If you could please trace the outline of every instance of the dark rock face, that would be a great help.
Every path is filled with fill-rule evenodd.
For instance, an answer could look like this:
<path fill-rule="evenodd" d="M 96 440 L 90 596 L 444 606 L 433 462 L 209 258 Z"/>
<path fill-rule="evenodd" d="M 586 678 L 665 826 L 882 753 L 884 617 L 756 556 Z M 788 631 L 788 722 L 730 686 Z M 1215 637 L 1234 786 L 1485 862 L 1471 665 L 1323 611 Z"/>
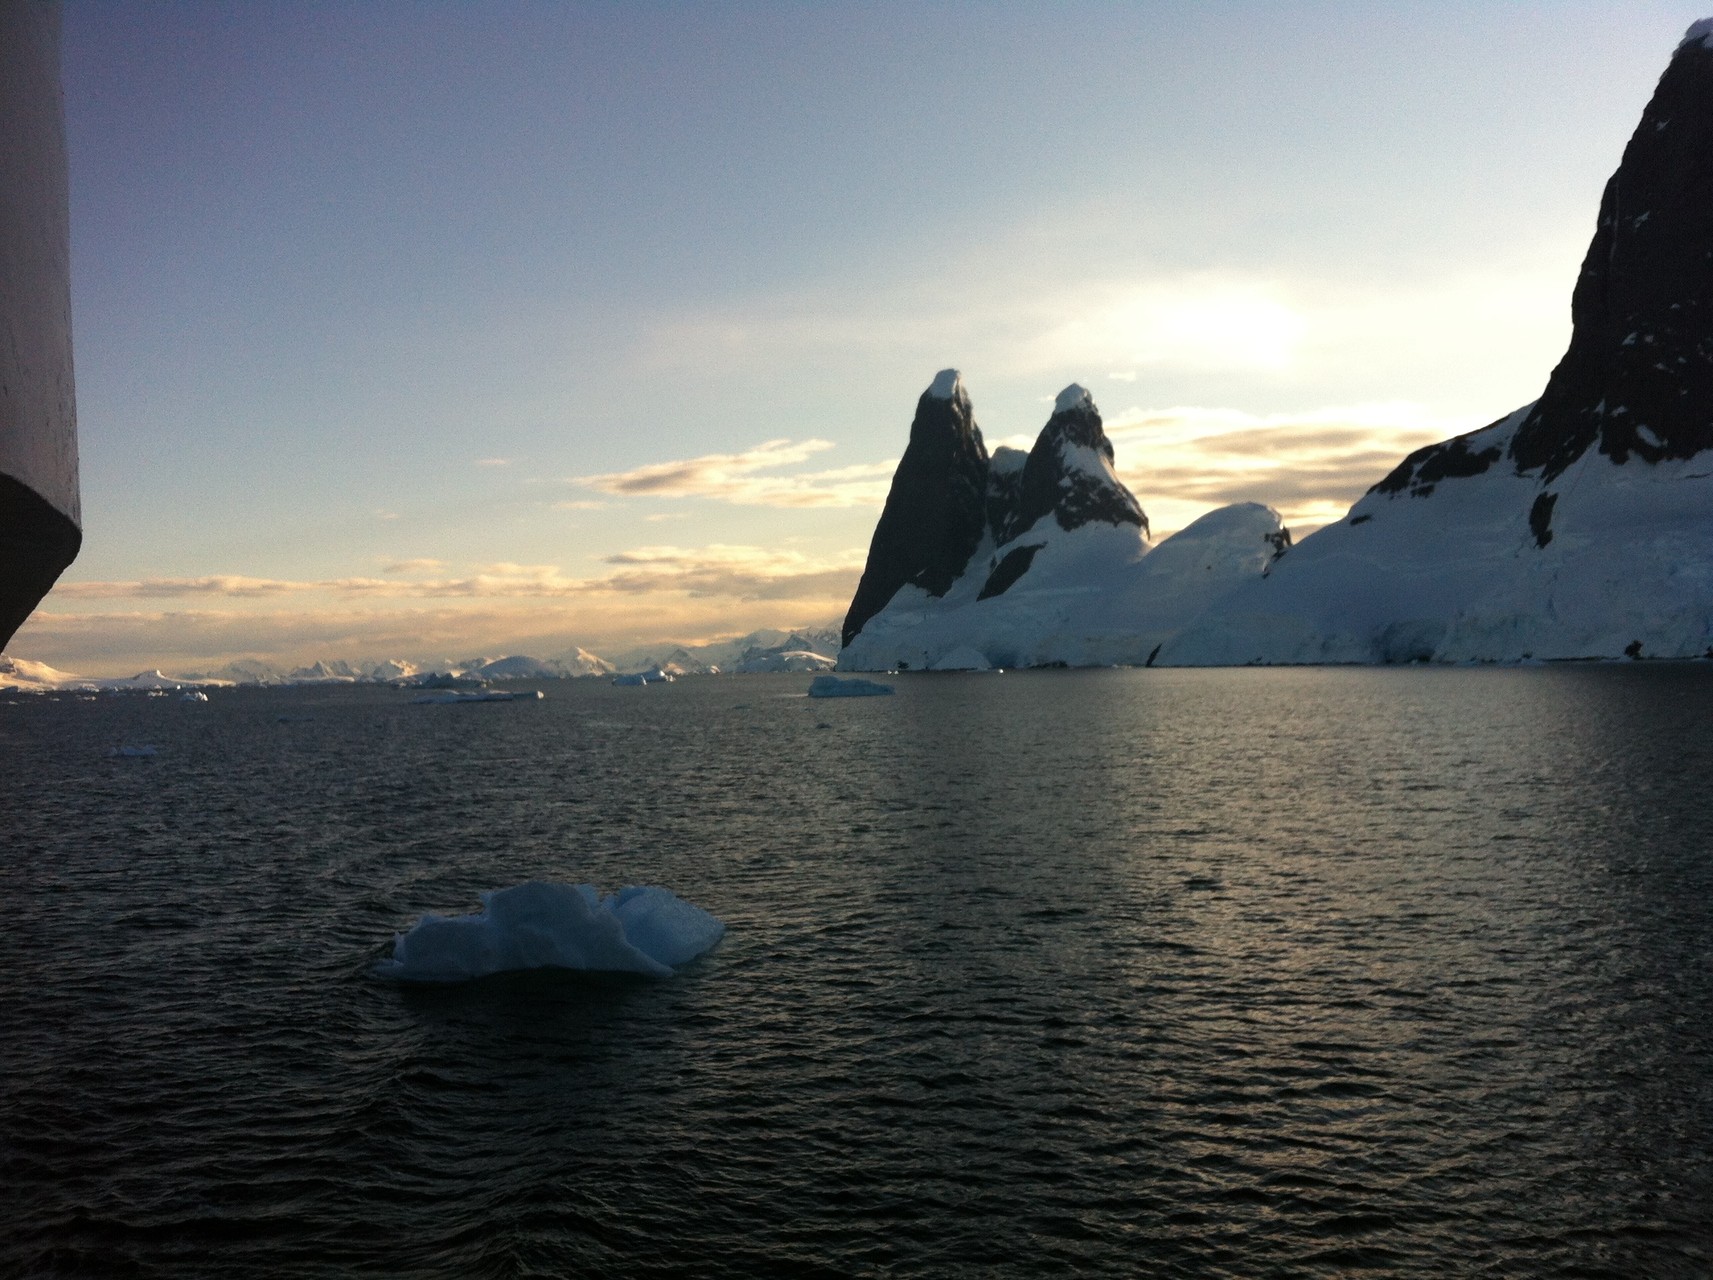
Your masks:
<path fill-rule="evenodd" d="M 1105 434 L 1101 417 L 1086 393 L 1073 398 L 1068 390 L 1032 447 L 1020 479 L 1016 511 L 1006 531 L 1006 541 L 1026 532 L 1045 516 L 1052 513 L 1061 529 L 1069 531 L 1095 521 L 1137 525 L 1147 534 L 1148 522 L 1137 500 L 1110 470 L 1115 451 Z M 1084 450 L 1104 460 L 1105 465 L 1091 465 L 1088 454 L 1078 457 Z"/>
<path fill-rule="evenodd" d="M 1022 451 L 1003 446 L 994 450 L 990 458 L 987 497 L 987 528 L 997 544 L 1007 541 L 1007 531 L 1013 526 L 1019 508 L 1022 476 L 1027 457 Z"/>
<path fill-rule="evenodd" d="M 902 586 L 919 586 L 933 596 L 942 596 L 964 572 L 986 529 L 989 473 L 987 452 L 963 386 L 944 375 L 919 400 L 908 446 L 899 465 L 874 534 L 863 574 L 842 627 L 842 642 L 848 645 L 867 621 L 884 607 Z M 934 394 L 947 382 L 948 396 Z"/>
<path fill-rule="evenodd" d="M 1533 502 L 1529 515 L 1529 526 L 1538 547 L 1543 548 L 1549 544 L 1554 536 L 1550 526 L 1552 514 L 1558 494 L 1544 491 Z"/>
<path fill-rule="evenodd" d="M 1713 47 L 1701 37 L 1682 44 L 1665 72 L 1603 195 L 1596 231 L 1572 297 L 1573 339 L 1543 394 L 1514 437 L 1509 451 L 1519 473 L 1538 472 L 1548 483 L 1595 446 L 1615 463 L 1689 458 L 1713 444 L 1713 264 Z"/>
<path fill-rule="evenodd" d="M 1481 475 L 1502 458 L 1502 448 L 1496 445 L 1477 450 L 1470 447 L 1471 438 L 1490 428 L 1482 429 L 1419 449 L 1411 453 L 1388 475 L 1368 491 L 1394 495 L 1405 492 L 1414 497 L 1428 497 L 1440 480 Z"/>
<path fill-rule="evenodd" d="M 1035 556 L 1046 544 L 1035 543 L 1022 545 L 1011 550 L 994 566 L 979 593 L 977 599 L 984 600 L 1001 595 L 1021 578 L 1031 565 Z"/>

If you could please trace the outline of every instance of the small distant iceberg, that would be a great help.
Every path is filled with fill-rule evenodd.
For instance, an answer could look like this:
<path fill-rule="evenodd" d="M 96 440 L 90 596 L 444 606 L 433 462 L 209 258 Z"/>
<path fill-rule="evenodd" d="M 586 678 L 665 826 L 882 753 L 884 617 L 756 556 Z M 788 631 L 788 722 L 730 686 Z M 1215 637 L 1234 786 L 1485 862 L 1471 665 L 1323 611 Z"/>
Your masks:
<path fill-rule="evenodd" d="M 610 683 L 620 686 L 638 686 L 656 683 L 669 683 L 674 681 L 674 676 L 657 666 L 647 671 L 619 675 L 614 677 Z"/>
<path fill-rule="evenodd" d="M 419 695 L 411 699 L 412 705 L 525 701 L 545 699 L 541 690 L 514 691 L 437 689 Z"/>
<path fill-rule="evenodd" d="M 480 895 L 484 910 L 457 916 L 424 915 L 409 931 L 395 936 L 393 955 L 374 966 L 378 976 L 413 982 L 458 982 L 504 972 L 550 968 L 663 976 L 712 949 L 724 935 L 725 927 L 716 917 L 660 887 L 632 886 L 602 897 L 593 886 L 534 881 Z"/>
<path fill-rule="evenodd" d="M 808 690 L 808 696 L 812 698 L 859 697 L 891 695 L 896 691 L 891 685 L 860 678 L 843 679 L 830 675 L 820 675 L 813 680 Z"/>
<path fill-rule="evenodd" d="M 208 699 L 207 694 L 199 690 L 186 690 L 180 694 L 180 700 L 186 702 L 194 702 L 207 703 Z"/>

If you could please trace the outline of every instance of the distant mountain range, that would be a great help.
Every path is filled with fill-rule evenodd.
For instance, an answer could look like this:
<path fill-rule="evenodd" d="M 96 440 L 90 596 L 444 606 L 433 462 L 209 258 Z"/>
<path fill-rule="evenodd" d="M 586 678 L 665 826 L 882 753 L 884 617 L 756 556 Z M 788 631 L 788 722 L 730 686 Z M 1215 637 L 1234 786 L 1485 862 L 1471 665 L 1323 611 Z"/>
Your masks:
<path fill-rule="evenodd" d="M 857 670 L 1122 663 L 1189 665 L 1491 661 L 1632 657 L 1713 657 L 1713 18 L 1693 25 L 1675 53 L 1607 188 L 1572 300 L 1573 339 L 1539 400 L 1478 431 L 1414 452 L 1376 483 L 1343 519 L 1293 546 L 1269 507 L 1224 507 L 1155 546 L 1140 507 L 1116 477 L 1098 413 L 1081 387 L 1067 388 L 1027 458 L 985 452 L 962 381 L 948 369 L 924 393 L 844 627 L 840 667 Z"/>
<path fill-rule="evenodd" d="M 197 686 L 244 685 L 278 686 L 378 683 L 427 688 L 482 684 L 495 681 L 609 677 L 617 673 L 661 670 L 671 675 L 824 672 L 835 666 L 838 636 L 831 629 L 761 630 L 735 639 L 700 645 L 668 645 L 628 651 L 611 660 L 578 648 L 551 660 L 512 655 L 423 664 L 394 660 L 367 661 L 325 660 L 289 669 L 250 659 L 233 662 L 213 670 L 173 675 L 153 670 L 126 677 L 86 677 L 60 671 L 40 663 L 0 656 L 0 689 L 39 691 L 62 689 L 155 690 Z"/>

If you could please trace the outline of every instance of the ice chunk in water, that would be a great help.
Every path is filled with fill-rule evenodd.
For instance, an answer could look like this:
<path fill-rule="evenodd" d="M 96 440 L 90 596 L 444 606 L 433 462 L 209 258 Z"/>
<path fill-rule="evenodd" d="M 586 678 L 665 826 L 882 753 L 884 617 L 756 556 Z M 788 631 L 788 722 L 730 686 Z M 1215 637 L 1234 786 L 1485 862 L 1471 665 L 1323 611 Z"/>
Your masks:
<path fill-rule="evenodd" d="M 872 696 L 890 695 L 895 692 L 892 686 L 859 678 L 842 679 L 828 674 L 813 678 L 807 696 L 814 698 Z"/>
<path fill-rule="evenodd" d="M 376 964 L 378 975 L 409 981 L 460 981 L 506 971 L 547 968 L 668 975 L 674 968 L 710 950 L 724 934 L 724 925 L 717 918 L 660 887 L 633 886 L 603 898 L 591 884 L 572 885 L 534 881 L 481 895 L 483 911 L 451 917 L 427 914 L 407 932 L 395 937 L 393 956 Z"/>

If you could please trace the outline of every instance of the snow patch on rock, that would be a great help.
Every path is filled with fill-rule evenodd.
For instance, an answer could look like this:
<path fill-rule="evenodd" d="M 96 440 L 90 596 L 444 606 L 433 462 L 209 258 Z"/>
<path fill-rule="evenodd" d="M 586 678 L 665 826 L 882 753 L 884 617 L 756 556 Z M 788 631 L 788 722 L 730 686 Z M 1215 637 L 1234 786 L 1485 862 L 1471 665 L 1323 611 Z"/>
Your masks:
<path fill-rule="evenodd" d="M 954 368 L 948 368 L 939 372 L 928 389 L 927 394 L 938 399 L 951 400 L 964 393 L 960 371 Z"/>
<path fill-rule="evenodd" d="M 1062 390 L 1055 399 L 1054 413 L 1068 412 L 1084 407 L 1093 412 L 1094 405 L 1091 393 L 1079 384 L 1073 383 Z"/>

